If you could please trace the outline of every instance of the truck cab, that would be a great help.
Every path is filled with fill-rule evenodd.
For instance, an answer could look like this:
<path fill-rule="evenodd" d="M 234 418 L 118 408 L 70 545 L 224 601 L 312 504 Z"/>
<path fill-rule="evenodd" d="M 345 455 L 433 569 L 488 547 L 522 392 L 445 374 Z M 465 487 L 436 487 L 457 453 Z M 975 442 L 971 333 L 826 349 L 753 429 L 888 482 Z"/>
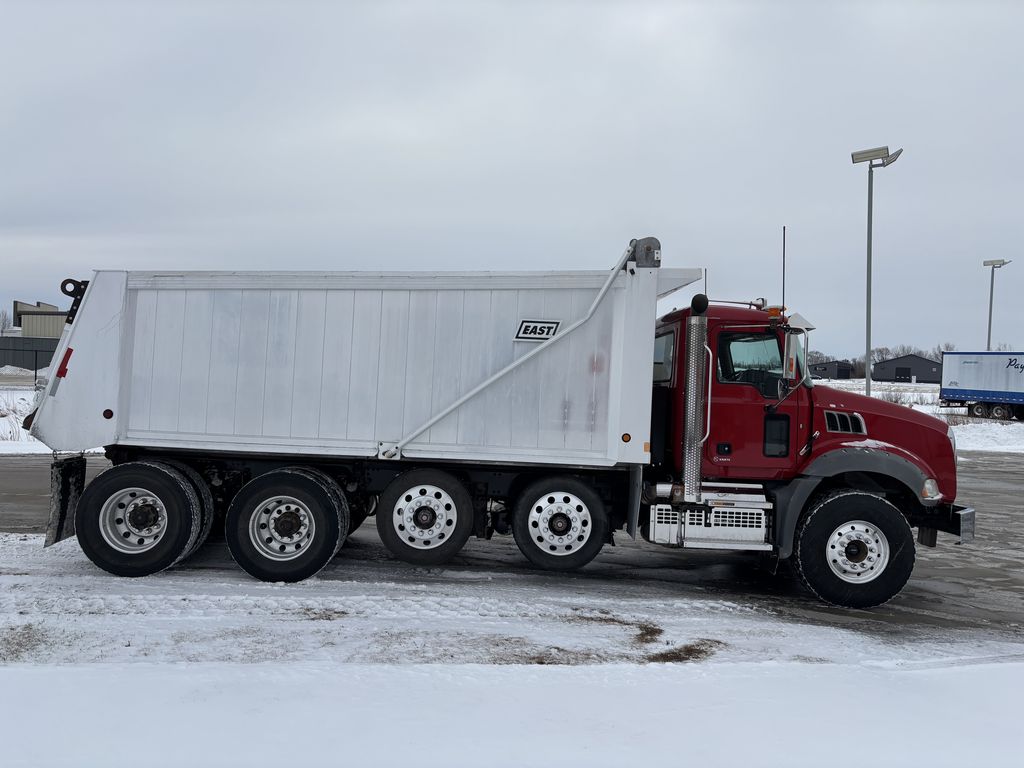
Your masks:
<path fill-rule="evenodd" d="M 816 384 L 807 373 L 803 354 L 810 325 L 780 308 L 710 304 L 699 295 L 690 307 L 661 317 L 655 329 L 652 404 L 652 479 L 645 496 L 651 503 L 641 530 L 649 541 L 670 546 L 765 551 L 780 559 L 796 557 L 798 570 L 811 590 L 830 602 L 856 606 L 874 605 L 896 594 L 909 576 L 913 563 L 913 527 L 918 528 L 918 542 L 934 547 L 938 530 L 969 538 L 973 535 L 973 511 L 953 504 L 957 494 L 954 436 L 944 421 L 906 407 Z"/>

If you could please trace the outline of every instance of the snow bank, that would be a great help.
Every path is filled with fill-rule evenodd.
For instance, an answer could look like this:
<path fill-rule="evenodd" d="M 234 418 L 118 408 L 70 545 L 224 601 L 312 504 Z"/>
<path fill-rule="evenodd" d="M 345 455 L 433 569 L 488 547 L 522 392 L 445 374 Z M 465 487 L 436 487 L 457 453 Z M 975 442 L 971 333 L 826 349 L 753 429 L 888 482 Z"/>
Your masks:
<path fill-rule="evenodd" d="M 952 427 L 956 437 L 958 451 L 988 451 L 1018 453 L 1024 453 L 1024 423 L 1018 422 L 1005 423 L 997 422 L 977 422 Z"/>
<path fill-rule="evenodd" d="M 848 751 L 861 743 L 871 752 L 867 764 L 944 766 L 1007 765 L 1018 751 L 1019 686 L 1024 682 L 1024 663 L 912 670 L 801 664 L 690 665 L 538 667 L 330 665 L 311 660 L 305 663 L 244 665 L 0 667 L 0 719 L 6 766 L 188 766 L 200 764 L 254 767 L 288 765 L 415 766 L 616 766 L 819 766 L 845 762 Z"/>
<path fill-rule="evenodd" d="M 10 453 L 6 449 L 10 444 L 33 443 L 42 447 L 46 453 L 50 450 L 29 436 L 27 432 L 21 428 L 22 421 L 31 412 L 35 392 L 23 390 L 0 390 L 0 453 Z M 35 452 L 32 448 L 18 452 Z"/>

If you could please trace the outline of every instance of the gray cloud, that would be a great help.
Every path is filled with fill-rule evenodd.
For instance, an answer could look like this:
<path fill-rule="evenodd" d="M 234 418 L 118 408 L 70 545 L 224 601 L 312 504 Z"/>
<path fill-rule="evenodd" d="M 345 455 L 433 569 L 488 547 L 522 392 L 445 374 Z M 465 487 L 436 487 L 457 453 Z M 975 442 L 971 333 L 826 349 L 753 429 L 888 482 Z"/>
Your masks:
<path fill-rule="evenodd" d="M 55 300 L 58 279 L 97 268 L 605 268 L 634 234 L 661 236 L 667 265 L 708 266 L 713 297 L 779 299 L 781 225 L 789 225 L 789 302 L 819 326 L 814 346 L 843 356 L 862 348 L 866 171 L 849 163 L 850 151 L 881 144 L 907 149 L 898 163 L 876 174 L 875 340 L 881 344 L 955 342 L 963 348 L 984 345 L 988 279 L 982 258 L 1014 258 L 1022 227 L 1018 201 L 1022 166 L 1019 32 L 1024 13 L 1016 4 L 697 3 L 237 4 L 125 3 L 3 5 L 0 27 L 0 299 Z M 1024 348 L 1024 323 L 1015 296 L 1024 284 L 1024 257 L 998 274 L 995 338 Z"/>

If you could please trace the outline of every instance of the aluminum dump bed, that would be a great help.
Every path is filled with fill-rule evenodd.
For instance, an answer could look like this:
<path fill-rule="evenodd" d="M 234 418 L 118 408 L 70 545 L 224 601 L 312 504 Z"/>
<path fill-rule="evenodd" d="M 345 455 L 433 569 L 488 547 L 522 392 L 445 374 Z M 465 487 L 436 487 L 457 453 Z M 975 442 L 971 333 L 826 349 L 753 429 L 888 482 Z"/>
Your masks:
<path fill-rule="evenodd" d="M 605 466 L 648 463 L 654 325 L 658 297 L 698 280 L 701 270 L 640 267 L 626 256 L 612 272 L 472 272 L 450 273 L 292 272 L 96 272 L 55 354 L 51 376 L 40 393 L 31 433 L 55 450 L 74 451 L 100 446 L 123 445 L 230 452 Z"/>

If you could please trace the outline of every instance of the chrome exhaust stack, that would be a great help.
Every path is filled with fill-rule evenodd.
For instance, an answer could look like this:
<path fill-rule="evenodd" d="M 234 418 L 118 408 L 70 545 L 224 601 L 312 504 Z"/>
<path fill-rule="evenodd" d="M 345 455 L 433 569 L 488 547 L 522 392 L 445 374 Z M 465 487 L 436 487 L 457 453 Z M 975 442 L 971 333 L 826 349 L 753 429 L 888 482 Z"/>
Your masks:
<path fill-rule="evenodd" d="M 705 380 L 710 374 L 711 349 L 707 346 L 708 330 L 706 313 L 708 306 L 708 297 L 699 293 L 691 300 L 691 314 L 686 322 L 686 349 L 684 407 L 683 463 L 682 471 L 683 487 L 682 502 L 696 504 L 701 503 L 701 449 L 708 436 L 709 424 L 705 418 L 706 402 L 704 388 Z"/>

